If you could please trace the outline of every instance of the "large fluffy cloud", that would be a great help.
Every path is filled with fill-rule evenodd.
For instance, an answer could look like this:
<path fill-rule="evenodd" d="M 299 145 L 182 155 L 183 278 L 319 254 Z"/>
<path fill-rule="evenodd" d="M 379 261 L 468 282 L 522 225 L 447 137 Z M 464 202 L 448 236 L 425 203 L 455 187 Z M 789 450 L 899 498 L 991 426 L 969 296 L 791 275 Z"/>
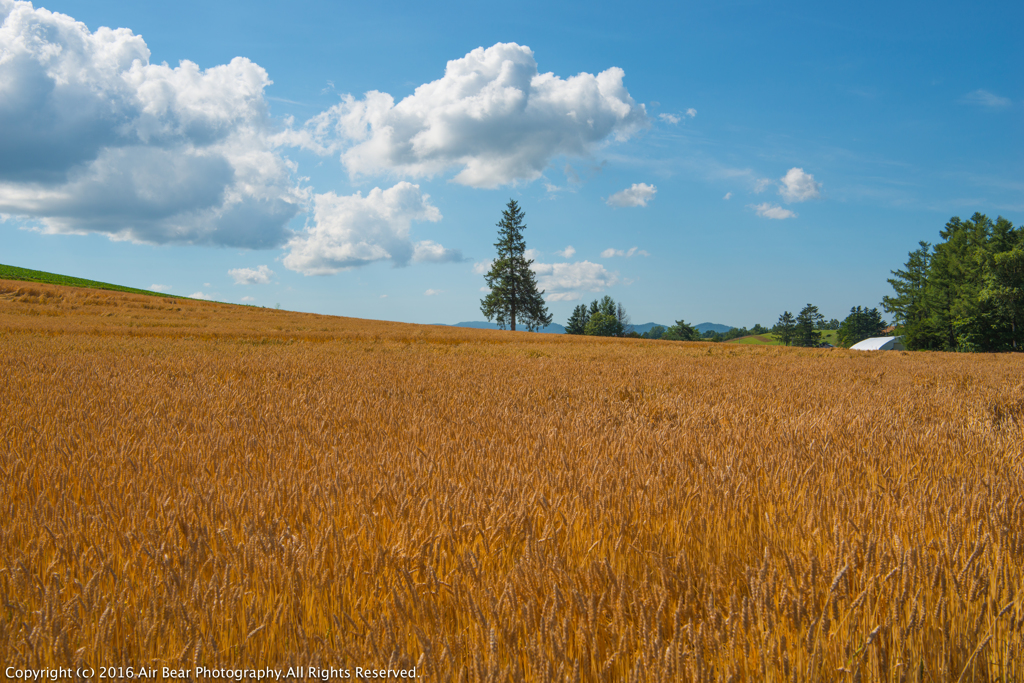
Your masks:
<path fill-rule="evenodd" d="M 583 73 L 564 79 L 549 73 L 540 73 L 531 49 L 512 43 L 500 43 L 488 48 L 477 48 L 461 59 L 449 61 L 443 78 L 417 87 L 414 93 L 396 104 L 392 95 L 372 90 L 359 99 L 348 94 L 339 104 L 310 121 L 296 140 L 322 152 L 341 149 L 341 160 L 352 175 L 392 174 L 409 177 L 427 177 L 458 168 L 454 181 L 470 186 L 492 188 L 515 181 L 537 179 L 553 157 L 560 155 L 584 156 L 609 138 L 625 139 L 649 122 L 643 105 L 635 102 L 623 84 L 624 71 L 614 67 L 595 75 Z"/>
<path fill-rule="evenodd" d="M 461 254 L 429 240 L 413 243 L 409 237 L 412 221 L 440 221 L 440 211 L 429 202 L 429 195 L 422 194 L 418 186 L 403 181 L 386 190 L 375 188 L 364 197 L 361 192 L 348 196 L 339 196 L 332 192 L 315 195 L 313 225 L 287 243 L 291 252 L 284 258 L 285 267 L 309 275 L 332 274 L 345 269 L 389 259 L 396 265 L 404 265 L 411 261 L 461 261 Z"/>
<path fill-rule="evenodd" d="M 175 242 L 257 247 L 279 246 L 287 238 L 286 223 L 300 211 L 305 197 L 292 180 L 290 166 L 269 143 L 270 125 L 263 90 L 270 82 L 264 69 L 244 58 L 205 70 L 186 60 L 177 67 L 149 63 L 150 52 L 142 38 L 125 29 L 101 28 L 94 32 L 70 17 L 10 0 L 0 2 L 0 212 L 36 219 L 50 232 L 103 232 L 115 238 L 158 243 Z"/>
<path fill-rule="evenodd" d="M 539 287 L 545 292 L 548 301 L 570 301 L 580 299 L 582 291 L 598 292 L 617 283 L 618 277 L 616 273 L 608 271 L 603 265 L 586 261 L 571 263 L 533 263 L 532 268 L 536 274 Z"/>

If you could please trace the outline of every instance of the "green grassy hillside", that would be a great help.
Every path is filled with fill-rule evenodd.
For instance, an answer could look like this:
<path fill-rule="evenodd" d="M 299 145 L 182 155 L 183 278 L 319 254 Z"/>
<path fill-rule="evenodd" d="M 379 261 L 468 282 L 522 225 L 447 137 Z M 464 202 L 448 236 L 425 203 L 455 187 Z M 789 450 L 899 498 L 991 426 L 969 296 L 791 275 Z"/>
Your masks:
<path fill-rule="evenodd" d="M 781 345 L 781 342 L 777 340 L 775 336 L 771 334 L 765 334 L 761 335 L 751 335 L 730 340 L 724 343 L 763 345 Z M 839 346 L 837 335 L 839 331 L 833 330 L 821 330 L 821 341 L 826 342 L 834 346 Z"/>
<path fill-rule="evenodd" d="M 0 264 L 0 279 L 24 281 L 96 289 L 127 292 L 162 297 L 170 297 L 171 295 L 140 289 L 63 275 Z"/>

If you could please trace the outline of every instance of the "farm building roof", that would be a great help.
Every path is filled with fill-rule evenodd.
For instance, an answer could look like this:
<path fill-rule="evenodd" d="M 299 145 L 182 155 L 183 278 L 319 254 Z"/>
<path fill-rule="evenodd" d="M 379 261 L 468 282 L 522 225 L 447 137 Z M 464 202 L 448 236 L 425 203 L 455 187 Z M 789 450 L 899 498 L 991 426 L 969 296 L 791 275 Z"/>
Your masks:
<path fill-rule="evenodd" d="M 890 336 L 888 337 L 876 337 L 863 340 L 850 347 L 853 350 L 871 351 L 872 350 L 904 350 L 905 348 L 902 342 L 902 336 Z"/>

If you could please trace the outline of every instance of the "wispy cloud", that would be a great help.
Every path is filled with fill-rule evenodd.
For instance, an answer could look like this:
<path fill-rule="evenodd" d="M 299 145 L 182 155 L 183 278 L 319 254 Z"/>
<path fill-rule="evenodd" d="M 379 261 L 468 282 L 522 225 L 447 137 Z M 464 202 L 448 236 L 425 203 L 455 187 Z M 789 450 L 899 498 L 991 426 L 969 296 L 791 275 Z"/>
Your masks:
<path fill-rule="evenodd" d="M 989 91 L 982 89 L 978 89 L 963 96 L 960 101 L 963 103 L 995 109 L 1008 107 L 1013 103 L 1009 98 L 997 95 Z"/>
<path fill-rule="evenodd" d="M 443 293 L 444 290 L 432 289 L 427 289 L 424 294 L 426 296 L 434 296 Z"/>
<path fill-rule="evenodd" d="M 608 258 L 619 257 L 630 258 L 636 255 L 643 256 L 650 256 L 650 253 L 635 246 L 627 250 L 609 248 L 601 252 L 601 258 Z"/>
<path fill-rule="evenodd" d="M 674 125 L 678 124 L 682 121 L 684 117 L 693 118 L 697 115 L 697 110 L 694 108 L 689 108 L 682 114 L 662 113 L 658 115 L 659 119 L 667 123 Z"/>
<path fill-rule="evenodd" d="M 777 205 L 766 202 L 761 204 L 753 206 L 758 216 L 779 220 L 796 217 L 796 213 Z"/>
<path fill-rule="evenodd" d="M 723 200 L 730 200 L 732 196 L 732 192 L 728 192 L 723 196 Z"/>

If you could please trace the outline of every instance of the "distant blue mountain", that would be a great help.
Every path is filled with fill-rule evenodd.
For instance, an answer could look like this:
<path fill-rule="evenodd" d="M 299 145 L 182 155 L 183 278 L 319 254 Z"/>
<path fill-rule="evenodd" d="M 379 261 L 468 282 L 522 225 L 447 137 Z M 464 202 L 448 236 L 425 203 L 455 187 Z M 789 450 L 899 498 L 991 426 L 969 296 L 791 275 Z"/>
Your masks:
<path fill-rule="evenodd" d="M 660 323 L 648 322 L 650 323 L 638 324 L 633 324 L 632 327 L 634 331 L 640 334 L 647 332 L 651 329 L 657 325 L 667 328 L 670 326 Z"/>
<path fill-rule="evenodd" d="M 695 325 L 695 328 L 702 334 L 710 330 L 720 333 L 725 333 L 734 327 L 726 325 L 706 322 Z"/>
<path fill-rule="evenodd" d="M 500 329 L 496 323 L 481 321 L 464 321 L 452 325 L 448 325 L 441 323 L 437 325 L 480 329 Z M 552 324 L 538 331 L 544 333 L 565 333 L 565 327 L 556 323 Z"/>
<path fill-rule="evenodd" d="M 707 322 L 693 326 L 702 334 L 709 330 L 721 333 L 727 332 L 733 327 L 725 325 Z M 642 334 L 649 331 L 656 325 L 659 325 L 666 328 L 671 327 L 675 322 L 668 324 L 662 323 L 652 323 L 635 324 L 631 327 L 638 333 Z"/>

